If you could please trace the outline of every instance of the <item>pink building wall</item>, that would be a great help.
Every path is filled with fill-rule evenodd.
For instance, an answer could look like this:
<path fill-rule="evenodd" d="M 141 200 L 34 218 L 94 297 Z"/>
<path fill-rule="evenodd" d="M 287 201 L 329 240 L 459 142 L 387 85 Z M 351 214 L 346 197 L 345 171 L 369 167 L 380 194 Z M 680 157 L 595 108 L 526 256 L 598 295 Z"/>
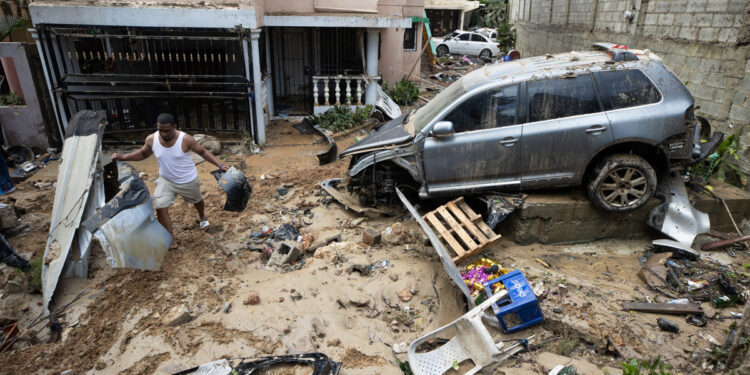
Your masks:
<path fill-rule="evenodd" d="M 270 15 L 331 15 L 340 16 L 353 15 L 408 18 L 414 16 L 423 17 L 424 0 L 311 0 L 256 0 L 255 5 L 259 28 L 263 26 L 263 15 Z M 378 64 L 378 69 L 384 80 L 390 83 L 398 81 L 416 65 L 413 74 L 418 76 L 420 72 L 419 60 L 422 47 L 422 24 L 418 24 L 420 28 L 417 32 L 417 47 L 415 51 L 403 51 L 404 28 L 386 28 L 380 29 L 380 58 Z M 334 9 L 337 11 L 321 11 L 321 9 Z"/>

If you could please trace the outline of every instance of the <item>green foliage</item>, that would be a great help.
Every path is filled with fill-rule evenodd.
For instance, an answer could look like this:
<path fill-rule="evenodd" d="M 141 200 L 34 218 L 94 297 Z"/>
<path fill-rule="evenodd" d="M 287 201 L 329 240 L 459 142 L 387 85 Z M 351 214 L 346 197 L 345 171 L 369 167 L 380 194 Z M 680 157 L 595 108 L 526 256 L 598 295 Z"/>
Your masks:
<path fill-rule="evenodd" d="M 479 8 L 477 12 L 475 12 L 475 18 L 473 19 L 473 23 L 480 27 L 486 27 L 495 28 L 499 27 L 502 23 L 507 22 L 508 17 L 507 12 L 508 4 L 508 0 L 480 0 L 480 3 L 485 6 Z"/>
<path fill-rule="evenodd" d="M 323 113 L 312 117 L 312 122 L 318 124 L 322 127 L 333 132 L 340 132 L 362 124 L 368 119 L 372 110 L 372 106 L 368 105 L 351 109 L 347 106 L 336 105 Z"/>
<path fill-rule="evenodd" d="M 717 149 L 715 153 L 709 156 L 704 160 L 695 165 L 690 168 L 690 174 L 702 178 L 707 182 L 714 174 L 718 180 L 729 183 L 742 188 L 748 184 L 748 177 L 733 163 L 739 159 L 738 152 L 742 149 L 739 143 L 739 136 L 742 132 L 742 126 L 737 131 L 737 132 L 724 139 Z"/>
<path fill-rule="evenodd" d="M 398 358 L 394 356 L 394 358 L 396 361 L 400 370 L 402 371 L 404 375 L 414 375 L 410 367 L 410 365 L 408 361 L 402 361 L 398 359 Z"/>
<path fill-rule="evenodd" d="M 557 354 L 564 356 L 570 356 L 575 350 L 577 346 L 578 342 L 576 339 L 570 338 L 562 339 L 559 343 L 557 349 Z"/>
<path fill-rule="evenodd" d="M 8 15 L 2 15 L 0 18 L 0 41 L 4 41 L 13 31 L 17 29 L 31 26 L 30 21 L 22 18 L 18 18 L 14 16 Z"/>
<path fill-rule="evenodd" d="M 499 49 L 502 51 L 508 51 L 515 48 L 516 36 L 516 32 L 514 26 L 506 21 L 502 21 L 500 25 L 497 26 L 497 41 L 499 45 Z"/>
<path fill-rule="evenodd" d="M 14 92 L 9 93 L 11 94 L 0 96 L 0 106 L 19 105 L 25 105 L 25 99 L 19 96 Z"/>
<path fill-rule="evenodd" d="M 649 361 L 639 361 L 636 359 L 631 359 L 628 361 L 622 363 L 623 367 L 623 375 L 671 375 L 671 372 L 669 372 L 670 366 L 661 361 L 660 356 L 651 362 Z"/>
<path fill-rule="evenodd" d="M 391 88 L 386 81 L 383 83 L 383 89 L 398 105 L 410 105 L 417 100 L 419 93 L 419 88 L 404 76 L 404 77 Z"/>
<path fill-rule="evenodd" d="M 26 284 L 28 289 L 32 292 L 42 292 L 42 271 L 43 255 L 39 255 L 31 260 L 31 267 L 26 273 Z"/>

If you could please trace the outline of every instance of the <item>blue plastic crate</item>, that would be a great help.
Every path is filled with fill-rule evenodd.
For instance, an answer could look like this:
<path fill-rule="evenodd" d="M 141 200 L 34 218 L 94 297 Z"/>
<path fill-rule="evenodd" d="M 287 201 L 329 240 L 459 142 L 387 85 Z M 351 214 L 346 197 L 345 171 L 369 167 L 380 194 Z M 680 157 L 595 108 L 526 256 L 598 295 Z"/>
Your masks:
<path fill-rule="evenodd" d="M 528 282 L 523 274 L 520 270 L 515 270 L 498 278 L 491 280 L 483 285 L 488 296 L 493 295 L 491 286 L 496 283 L 502 282 L 508 293 L 508 297 L 501 300 L 493 305 L 493 310 L 502 328 L 504 333 L 512 333 L 525 329 L 543 322 L 544 317 L 536 297 Z M 512 322 L 508 322 L 513 314 L 516 318 L 516 325 L 508 326 Z"/>

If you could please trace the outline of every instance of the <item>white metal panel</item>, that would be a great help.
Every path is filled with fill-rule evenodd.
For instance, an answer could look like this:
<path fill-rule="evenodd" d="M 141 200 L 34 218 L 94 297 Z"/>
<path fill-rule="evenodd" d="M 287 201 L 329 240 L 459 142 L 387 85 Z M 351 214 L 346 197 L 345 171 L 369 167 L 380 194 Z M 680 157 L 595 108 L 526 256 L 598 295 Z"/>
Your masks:
<path fill-rule="evenodd" d="M 346 16 L 296 15 L 285 16 L 277 15 L 266 15 L 264 18 L 264 26 L 293 27 L 343 27 L 366 28 L 411 28 L 412 22 L 411 18 L 389 17 L 362 16 L 358 15 Z"/>
<path fill-rule="evenodd" d="M 28 8 L 34 25 L 43 24 L 74 25 L 124 26 L 133 27 L 175 27 L 198 28 L 233 28 L 239 24 L 244 28 L 257 28 L 256 13 L 254 9 L 217 9 L 195 8 L 170 8 L 140 7 L 76 6 L 44 5 L 31 3 Z"/>

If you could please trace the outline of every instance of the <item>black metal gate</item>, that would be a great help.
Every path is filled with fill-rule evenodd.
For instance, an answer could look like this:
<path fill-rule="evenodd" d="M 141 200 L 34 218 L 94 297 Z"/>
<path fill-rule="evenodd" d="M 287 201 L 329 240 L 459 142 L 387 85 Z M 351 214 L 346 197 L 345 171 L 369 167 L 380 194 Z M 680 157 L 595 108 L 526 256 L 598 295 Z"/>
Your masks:
<path fill-rule="evenodd" d="M 53 85 L 61 96 L 61 115 L 69 118 L 80 109 L 107 110 L 110 126 L 106 132 L 113 133 L 153 130 L 156 117 L 160 112 L 171 112 L 177 117 L 179 126 L 182 130 L 243 132 L 252 130 L 255 122 L 251 115 L 251 81 L 248 76 L 250 62 L 246 39 L 241 32 L 233 30 L 170 29 L 108 27 L 62 27 L 43 25 L 38 30 L 45 49 Z"/>
<path fill-rule="evenodd" d="M 312 58 L 312 34 L 310 28 L 271 28 L 271 40 L 273 68 L 274 75 L 273 79 L 274 105 L 277 112 L 290 115 L 304 115 L 311 114 L 313 109 L 313 98 L 312 77 L 314 68 Z"/>

